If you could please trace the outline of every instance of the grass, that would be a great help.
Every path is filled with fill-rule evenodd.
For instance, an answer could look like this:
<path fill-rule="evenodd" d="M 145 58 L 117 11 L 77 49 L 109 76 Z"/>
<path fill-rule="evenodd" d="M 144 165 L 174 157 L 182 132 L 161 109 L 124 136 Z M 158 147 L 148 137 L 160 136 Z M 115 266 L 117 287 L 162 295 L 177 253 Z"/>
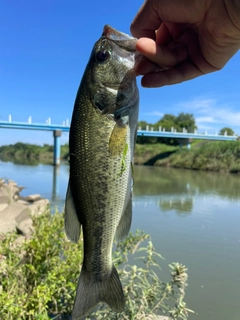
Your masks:
<path fill-rule="evenodd" d="M 167 157 L 173 152 L 174 152 L 180 148 L 176 146 L 172 146 L 164 144 L 158 143 L 154 143 L 156 144 L 135 144 L 134 163 L 140 165 L 146 164 L 144 165 L 154 165 L 155 162 L 159 159 L 163 159 Z"/>
<path fill-rule="evenodd" d="M 214 142 L 206 141 L 204 142 L 199 142 L 192 146 L 190 150 L 185 149 L 179 150 L 176 153 L 172 154 L 167 158 L 156 161 L 155 165 L 162 166 L 168 166 L 177 168 L 181 168 L 198 170 L 217 171 L 217 172 L 221 171 L 233 173 L 240 173 L 240 141 L 216 141 Z"/>
<path fill-rule="evenodd" d="M 83 251 L 82 240 L 77 244 L 72 244 L 66 239 L 63 229 L 63 214 L 59 213 L 52 214 L 46 213 L 40 216 L 33 217 L 34 230 L 32 236 L 29 240 L 19 241 L 18 235 L 14 232 L 1 235 L 0 240 L 0 319 L 17 320 L 29 320 L 38 319 L 45 320 L 60 316 L 67 316 L 71 314 L 79 274 L 83 258 Z M 156 314 L 163 314 L 168 315 L 173 319 L 187 319 L 189 311 L 184 300 L 188 277 L 186 267 L 178 263 L 171 263 L 170 268 L 170 280 L 164 284 L 155 273 L 159 266 L 158 261 L 161 256 L 156 252 L 149 236 L 140 231 L 135 234 L 131 234 L 123 241 L 115 244 L 115 249 L 113 255 L 113 261 L 118 270 L 124 289 L 126 304 L 125 310 L 121 313 L 115 313 L 103 304 L 99 304 L 98 309 L 89 314 L 86 319 L 112 319 L 140 320 Z M 138 264 L 132 264 L 128 262 L 129 256 L 138 257 Z"/>

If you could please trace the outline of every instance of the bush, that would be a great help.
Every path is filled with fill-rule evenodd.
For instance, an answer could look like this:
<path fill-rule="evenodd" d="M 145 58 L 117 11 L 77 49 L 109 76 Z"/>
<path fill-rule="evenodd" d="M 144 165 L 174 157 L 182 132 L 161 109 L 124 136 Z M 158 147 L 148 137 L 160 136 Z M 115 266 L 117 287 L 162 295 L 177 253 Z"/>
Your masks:
<path fill-rule="evenodd" d="M 82 240 L 77 244 L 72 244 L 66 239 L 63 229 L 63 216 L 60 212 L 53 215 L 47 213 L 40 216 L 33 217 L 34 230 L 30 240 L 19 241 L 19 236 L 15 233 L 9 233 L 1 236 L 0 241 L 0 319 L 16 320 L 23 319 L 34 319 L 45 320 L 60 315 L 70 315 L 72 310 L 77 282 L 83 257 L 83 251 Z M 114 263 L 118 268 L 126 298 L 126 308 L 120 315 L 112 311 L 105 305 L 100 304 L 98 310 L 92 313 L 88 319 L 144 319 L 149 315 L 166 312 L 174 319 L 187 319 L 188 310 L 183 300 L 187 283 L 187 275 L 185 266 L 175 263 L 171 265 L 171 280 L 165 284 L 160 281 L 154 270 L 158 265 L 154 259 L 161 256 L 154 251 L 153 245 L 148 236 L 138 231 L 135 235 L 130 234 L 125 240 L 116 244 L 114 252 Z M 129 253 L 136 255 L 141 259 L 141 267 L 128 264 Z M 143 252 L 142 258 L 138 256 Z M 146 247 L 142 246 L 146 241 Z"/>

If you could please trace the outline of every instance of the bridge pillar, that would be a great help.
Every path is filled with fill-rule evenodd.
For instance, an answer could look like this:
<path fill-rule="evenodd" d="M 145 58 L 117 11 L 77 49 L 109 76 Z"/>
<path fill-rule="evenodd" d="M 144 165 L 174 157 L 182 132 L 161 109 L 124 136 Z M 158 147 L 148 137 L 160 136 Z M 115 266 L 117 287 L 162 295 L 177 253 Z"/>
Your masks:
<path fill-rule="evenodd" d="M 53 165 L 56 166 L 60 165 L 60 155 L 61 147 L 60 143 L 61 131 L 59 130 L 55 130 L 53 131 L 54 143 L 54 148 L 53 161 Z"/>
<path fill-rule="evenodd" d="M 188 150 L 189 149 L 191 148 L 191 146 L 192 139 L 191 138 L 179 138 L 178 141 L 181 149 L 183 146 L 186 146 Z"/>

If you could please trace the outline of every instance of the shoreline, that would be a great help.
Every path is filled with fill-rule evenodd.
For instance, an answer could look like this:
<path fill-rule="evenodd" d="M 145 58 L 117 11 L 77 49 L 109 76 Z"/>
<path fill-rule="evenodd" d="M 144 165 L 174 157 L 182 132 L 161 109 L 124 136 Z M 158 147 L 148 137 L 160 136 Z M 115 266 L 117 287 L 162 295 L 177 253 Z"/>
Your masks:
<path fill-rule="evenodd" d="M 221 172 L 240 173 L 240 160 L 239 156 L 240 152 L 240 141 L 224 141 L 194 140 L 191 144 L 191 150 L 184 147 L 180 148 L 179 145 L 170 145 L 162 143 L 136 143 L 134 153 L 134 165 L 145 165 L 167 167 L 186 169 Z M 18 151 L 19 144 L 12 146 L 8 146 L 0 147 L 0 160 L 3 162 L 12 162 L 17 164 L 36 165 L 40 163 L 45 164 L 52 164 L 52 154 L 49 150 L 50 146 L 46 147 L 35 146 L 29 147 L 31 145 L 20 143 L 22 150 Z M 61 161 L 65 161 L 68 157 L 68 146 L 64 145 L 62 148 Z M 26 156 L 26 150 L 29 150 Z"/>
<path fill-rule="evenodd" d="M 31 215 L 40 215 L 47 210 L 49 210 L 49 200 L 43 198 L 38 194 L 33 194 L 26 197 L 21 197 L 20 192 L 25 188 L 21 186 L 18 186 L 16 182 L 12 180 L 8 180 L 0 179 L 0 234 L 4 234 L 8 232 L 16 231 L 21 236 L 28 239 L 31 235 L 32 229 L 32 222 Z"/>

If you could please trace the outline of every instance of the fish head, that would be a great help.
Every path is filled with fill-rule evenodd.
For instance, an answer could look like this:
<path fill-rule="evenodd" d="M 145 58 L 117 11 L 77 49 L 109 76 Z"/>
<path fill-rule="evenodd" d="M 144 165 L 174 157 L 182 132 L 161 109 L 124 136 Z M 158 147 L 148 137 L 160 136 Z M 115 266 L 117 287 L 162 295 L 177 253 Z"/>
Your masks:
<path fill-rule="evenodd" d="M 92 96 L 91 97 L 92 103 L 99 112 L 106 115 L 112 115 L 117 118 L 126 116 L 131 110 L 132 107 L 138 104 L 139 96 L 136 81 L 135 65 L 138 54 L 135 47 L 136 41 L 137 39 L 116 30 L 107 25 L 104 28 L 101 38 L 94 45 L 88 66 L 88 73 L 89 77 L 88 82 L 91 87 Z"/>

